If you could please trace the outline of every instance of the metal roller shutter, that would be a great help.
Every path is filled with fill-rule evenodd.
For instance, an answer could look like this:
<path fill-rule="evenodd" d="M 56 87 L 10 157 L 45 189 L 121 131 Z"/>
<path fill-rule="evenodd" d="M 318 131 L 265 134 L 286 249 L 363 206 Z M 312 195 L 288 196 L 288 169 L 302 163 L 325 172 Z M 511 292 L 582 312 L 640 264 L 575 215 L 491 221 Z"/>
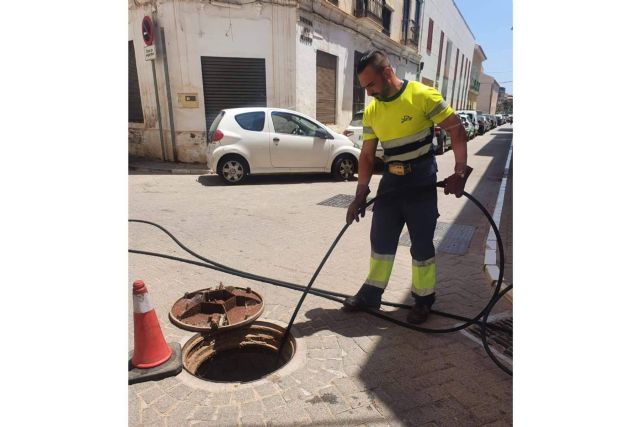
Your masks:
<path fill-rule="evenodd" d="M 337 57 L 317 50 L 316 71 L 316 119 L 322 123 L 327 124 L 335 124 L 336 97 Z"/>
<path fill-rule="evenodd" d="M 143 113 L 141 101 L 139 85 L 135 55 L 135 51 L 133 41 L 128 41 L 129 61 L 128 93 L 128 121 L 132 123 L 144 123 Z"/>
<path fill-rule="evenodd" d="M 201 61 L 206 122 L 207 130 L 217 115 L 222 109 L 248 107 L 266 107 L 266 87 L 265 64 L 264 58 L 207 57 L 202 56 Z"/>

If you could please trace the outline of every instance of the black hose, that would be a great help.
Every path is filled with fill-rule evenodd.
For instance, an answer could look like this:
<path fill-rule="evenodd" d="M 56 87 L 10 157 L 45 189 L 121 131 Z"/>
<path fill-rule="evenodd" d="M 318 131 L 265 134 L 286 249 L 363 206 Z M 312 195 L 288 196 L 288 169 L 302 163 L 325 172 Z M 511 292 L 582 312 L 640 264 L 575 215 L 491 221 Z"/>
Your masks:
<path fill-rule="evenodd" d="M 331 246 L 306 287 L 238 270 L 213 261 L 198 254 L 184 245 L 167 230 L 161 226 L 150 221 L 130 219 L 129 222 L 135 222 L 148 224 L 157 227 L 168 235 L 184 250 L 195 257 L 204 261 L 204 263 L 152 252 L 130 249 L 128 252 L 165 258 L 213 269 L 237 276 L 303 292 L 283 336 L 279 351 L 280 355 L 298 312 L 308 292 L 340 303 L 344 301 L 338 297 L 344 298 L 348 295 L 321 289 L 311 289 L 313 284 L 329 256 L 349 226 L 345 224 Z M 470 319 L 463 316 L 432 310 L 434 314 L 465 322 L 455 327 L 440 329 L 427 328 L 407 323 L 399 320 L 375 310 L 362 310 L 368 313 L 401 326 L 421 332 L 430 333 L 447 333 L 462 330 L 473 324 L 480 323 L 482 340 L 485 350 L 497 366 L 510 375 L 512 375 L 512 371 L 499 362 L 489 348 L 486 338 L 486 328 L 512 332 L 496 325 L 487 324 L 489 314 L 495 305 L 512 287 L 512 284 L 500 293 L 504 272 L 504 257 L 502 241 L 499 231 L 492 217 L 482 204 L 466 192 L 462 193 L 480 209 L 488 220 L 496 236 L 500 254 L 499 261 L 499 275 L 495 290 L 488 303 L 478 315 Z M 411 308 L 408 305 L 383 301 L 382 305 L 404 308 Z M 389 196 L 389 194 L 384 194 L 370 200 L 360 211 L 365 209 L 381 197 Z M 444 187 L 444 182 L 437 182 L 437 186 Z"/>

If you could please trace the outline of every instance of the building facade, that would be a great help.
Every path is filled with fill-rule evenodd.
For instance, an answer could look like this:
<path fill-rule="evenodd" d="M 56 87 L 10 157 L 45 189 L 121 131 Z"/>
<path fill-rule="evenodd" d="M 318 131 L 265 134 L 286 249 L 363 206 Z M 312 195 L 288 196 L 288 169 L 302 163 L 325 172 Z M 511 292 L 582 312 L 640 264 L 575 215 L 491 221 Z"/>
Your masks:
<path fill-rule="evenodd" d="M 480 89 L 478 97 L 478 101 L 477 110 L 486 114 L 496 114 L 496 112 L 498 101 L 499 85 L 493 77 L 482 73 L 480 76 Z"/>
<path fill-rule="evenodd" d="M 463 109 L 467 106 L 474 51 L 476 45 L 474 36 L 453 0 L 426 0 L 424 5 L 423 30 L 423 35 L 420 46 L 420 53 L 424 64 L 420 77 L 420 81 L 439 90 L 447 102 L 455 109 Z"/>
<path fill-rule="evenodd" d="M 481 46 L 476 43 L 474 51 L 471 70 L 466 109 L 473 110 L 478 110 L 478 97 L 480 90 L 480 75 L 484 74 L 483 63 L 487 58 Z"/>
<path fill-rule="evenodd" d="M 267 106 L 293 109 L 313 117 L 340 132 L 347 126 L 354 112 L 364 107 L 369 100 L 355 77 L 355 64 L 364 51 L 374 48 L 385 50 L 399 78 L 417 80 L 421 59 L 419 53 L 423 2 L 418 0 L 266 0 L 251 2 L 232 0 L 213 0 L 206 2 L 198 0 L 129 0 L 129 155 L 185 162 L 205 162 L 207 130 L 220 109 L 249 106 Z M 145 47 L 141 27 L 145 15 L 154 20 L 156 60 L 145 60 Z"/>

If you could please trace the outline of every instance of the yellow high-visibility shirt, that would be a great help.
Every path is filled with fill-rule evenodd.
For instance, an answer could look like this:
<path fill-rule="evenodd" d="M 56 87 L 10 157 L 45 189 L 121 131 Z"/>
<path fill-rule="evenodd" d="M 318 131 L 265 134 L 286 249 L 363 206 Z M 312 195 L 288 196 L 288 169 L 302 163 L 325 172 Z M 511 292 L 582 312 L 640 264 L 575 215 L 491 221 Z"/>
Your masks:
<path fill-rule="evenodd" d="M 384 149 L 384 161 L 409 161 L 427 153 L 431 148 L 431 144 L 424 141 L 431 141 L 431 127 L 449 117 L 454 111 L 447 103 L 437 89 L 425 85 L 419 82 L 404 80 L 402 87 L 398 93 L 392 97 L 384 100 L 373 99 L 365 109 L 363 117 L 363 140 L 378 139 Z"/>

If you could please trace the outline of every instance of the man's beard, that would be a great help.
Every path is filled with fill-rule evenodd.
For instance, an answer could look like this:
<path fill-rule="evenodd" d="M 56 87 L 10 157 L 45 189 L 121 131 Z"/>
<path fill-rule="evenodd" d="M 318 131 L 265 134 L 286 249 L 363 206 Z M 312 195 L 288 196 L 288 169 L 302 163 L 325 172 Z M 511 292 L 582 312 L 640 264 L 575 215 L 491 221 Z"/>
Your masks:
<path fill-rule="evenodd" d="M 373 95 L 377 100 L 382 100 L 390 97 L 391 93 L 393 89 L 392 85 L 385 81 L 383 81 L 380 93 Z"/>

